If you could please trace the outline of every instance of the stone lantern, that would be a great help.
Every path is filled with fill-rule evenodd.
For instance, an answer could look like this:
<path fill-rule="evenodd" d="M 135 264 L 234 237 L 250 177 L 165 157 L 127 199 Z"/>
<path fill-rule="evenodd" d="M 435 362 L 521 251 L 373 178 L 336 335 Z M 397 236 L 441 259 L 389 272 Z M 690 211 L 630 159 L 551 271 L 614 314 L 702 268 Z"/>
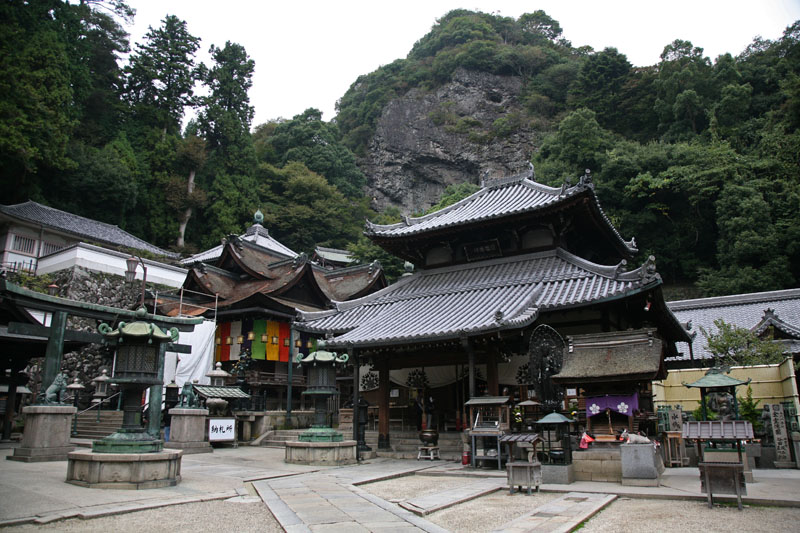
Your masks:
<path fill-rule="evenodd" d="M 95 386 L 92 402 L 95 403 L 103 403 L 108 395 L 108 387 L 110 379 L 107 370 L 103 369 L 100 375 L 93 379 L 92 382 Z"/>
<path fill-rule="evenodd" d="M 348 354 L 338 354 L 324 350 L 324 341 L 317 341 L 318 350 L 306 356 L 299 354 L 295 360 L 307 368 L 307 389 L 301 394 L 310 396 L 314 399 L 315 413 L 315 418 L 311 428 L 299 436 L 299 442 L 339 442 L 343 441 L 343 435 L 327 425 L 327 401 L 329 397 L 339 394 L 336 385 L 336 365 L 345 364 L 349 358 Z"/>
<path fill-rule="evenodd" d="M 226 382 L 230 375 L 230 374 L 222 369 L 222 362 L 216 362 L 215 369 L 207 373 L 206 376 L 210 378 L 210 385 L 216 387 L 223 387 L 227 385 Z"/>
<path fill-rule="evenodd" d="M 98 328 L 108 341 L 116 345 L 113 381 L 123 389 L 123 425 L 117 432 L 93 443 L 93 451 L 100 453 L 140 453 L 157 452 L 163 449 L 163 441 L 150 435 L 141 422 L 141 400 L 144 390 L 153 385 L 160 385 L 162 380 L 161 371 L 167 343 L 178 341 L 178 328 L 173 328 L 168 332 L 164 332 L 157 325 L 139 320 L 132 323 L 120 322 L 116 330 L 105 324 L 101 324 Z M 146 311 L 141 307 L 137 312 L 137 318 L 144 318 Z M 160 408 L 156 416 L 160 417 Z"/>

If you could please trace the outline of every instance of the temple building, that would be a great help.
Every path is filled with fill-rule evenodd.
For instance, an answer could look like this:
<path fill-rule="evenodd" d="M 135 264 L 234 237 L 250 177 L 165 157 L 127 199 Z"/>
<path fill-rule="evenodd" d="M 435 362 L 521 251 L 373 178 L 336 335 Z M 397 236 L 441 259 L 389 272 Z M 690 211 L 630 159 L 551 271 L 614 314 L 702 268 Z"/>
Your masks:
<path fill-rule="evenodd" d="M 367 223 L 366 235 L 375 243 L 418 268 L 390 286 L 353 300 L 338 299 L 330 310 L 303 310 L 295 327 L 306 334 L 327 337 L 327 349 L 347 352 L 360 364 L 353 380 L 378 406 L 379 448 L 390 447 L 390 422 L 413 426 L 415 399 L 422 394 L 433 406 L 433 425 L 442 430 L 466 425 L 464 403 L 472 397 L 510 395 L 519 401 L 534 399 L 549 409 L 578 410 L 593 420 L 596 433 L 634 426 L 653 412 L 650 381 L 665 376 L 664 357 L 677 356 L 675 342 L 689 342 L 690 336 L 665 305 L 653 257 L 631 270 L 626 267 L 638 252 L 634 240 L 624 240 L 602 210 L 588 172 L 577 184 L 553 188 L 534 182 L 532 170 L 516 176 L 486 181 L 478 192 L 440 211 L 387 226 Z"/>
<path fill-rule="evenodd" d="M 199 316 L 216 320 L 215 361 L 222 362 L 225 369 L 231 372 L 233 365 L 247 353 L 247 382 L 255 399 L 254 409 L 283 409 L 289 369 L 290 346 L 294 345 L 303 354 L 315 348 L 314 336 L 304 333 L 296 333 L 290 328 L 298 311 L 314 312 L 331 308 L 334 301 L 346 301 L 367 295 L 386 286 L 386 281 L 379 262 L 342 268 L 324 267 L 293 251 L 273 238 L 262 224 L 264 215 L 257 211 L 254 223 L 241 235 L 230 235 L 219 245 L 182 261 L 189 270 L 181 291 L 172 295 L 160 295 L 156 305 L 160 312 L 168 315 Z M 303 375 L 293 377 L 294 384 L 303 387 Z"/>

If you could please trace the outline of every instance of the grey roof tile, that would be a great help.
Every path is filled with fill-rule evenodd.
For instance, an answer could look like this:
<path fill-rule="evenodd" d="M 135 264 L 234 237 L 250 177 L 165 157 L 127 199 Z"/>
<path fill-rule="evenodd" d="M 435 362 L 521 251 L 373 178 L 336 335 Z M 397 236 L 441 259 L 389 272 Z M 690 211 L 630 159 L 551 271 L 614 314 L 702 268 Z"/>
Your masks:
<path fill-rule="evenodd" d="M 378 225 L 368 221 L 365 234 L 385 238 L 398 238 L 466 224 L 485 221 L 539 210 L 565 202 L 570 198 L 586 191 L 594 197 L 594 203 L 611 232 L 632 254 L 637 251 L 634 241 L 625 241 L 612 224 L 600 207 L 591 185 L 581 184 L 565 188 L 554 188 L 532 181 L 529 173 L 495 180 L 472 195 L 446 208 L 421 217 L 408 217 L 402 222 L 389 225 Z"/>
<path fill-rule="evenodd" d="M 751 329 L 760 323 L 767 309 L 773 309 L 776 316 L 786 323 L 800 327 L 800 289 L 783 290 L 668 302 L 668 306 L 681 323 L 691 321 L 692 332 L 696 333 L 692 343 L 692 349 L 695 359 L 703 359 L 713 357 L 706 347 L 707 343 L 701 332 L 701 327 L 710 332 L 716 332 L 714 320 L 721 319 L 728 323 L 742 328 Z M 684 342 L 678 346 L 686 346 L 679 359 L 685 360 L 690 358 L 689 348 Z"/>
<path fill-rule="evenodd" d="M 0 211 L 4 214 L 67 233 L 89 240 L 112 245 L 126 247 L 176 259 L 178 254 L 161 249 L 121 229 L 117 226 L 101 222 L 46 206 L 33 201 L 28 201 L 20 204 L 10 205 L 0 205 Z"/>
<path fill-rule="evenodd" d="M 427 339 L 456 338 L 464 334 L 522 327 L 535 321 L 541 312 L 591 303 L 619 296 L 660 280 L 647 276 L 643 269 L 625 273 L 614 267 L 596 265 L 560 249 L 550 251 L 485 261 L 477 263 L 421 271 L 369 296 L 348 302 L 338 302 L 336 310 L 304 314 L 300 329 L 318 333 L 332 331 L 339 335 L 331 340 L 331 346 L 352 344 L 361 346 L 422 341 Z"/>

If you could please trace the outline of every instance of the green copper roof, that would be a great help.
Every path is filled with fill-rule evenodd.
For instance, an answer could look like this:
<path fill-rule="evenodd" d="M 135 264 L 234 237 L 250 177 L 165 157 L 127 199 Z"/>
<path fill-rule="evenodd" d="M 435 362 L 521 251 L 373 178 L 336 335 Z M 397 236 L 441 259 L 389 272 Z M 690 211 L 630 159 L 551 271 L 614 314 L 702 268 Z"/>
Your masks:
<path fill-rule="evenodd" d="M 154 324 L 139 320 L 131 323 L 121 322 L 118 323 L 117 329 L 112 329 L 108 324 L 103 323 L 98 326 L 98 330 L 107 338 L 117 338 L 121 340 L 126 337 L 141 338 L 147 338 L 151 341 L 154 340 L 160 343 L 177 341 L 179 334 L 177 328 L 171 328 L 167 333 Z M 137 318 L 143 318 L 146 314 L 145 308 L 141 308 L 136 312 Z"/>
<path fill-rule="evenodd" d="M 559 413 L 554 412 L 545 416 L 539 420 L 534 423 L 539 424 L 554 424 L 571 423 L 576 420 L 570 419 Z"/>
<path fill-rule="evenodd" d="M 750 384 L 750 379 L 743 381 L 730 376 L 724 373 L 722 369 L 715 367 L 709 370 L 706 375 L 693 383 L 688 384 L 684 382 L 683 385 L 687 387 L 702 388 L 725 388 L 735 386 Z"/>
<path fill-rule="evenodd" d="M 325 363 L 338 364 L 346 363 L 349 359 L 349 355 L 346 353 L 339 355 L 335 352 L 331 352 L 324 350 L 325 342 L 320 339 L 317 343 L 318 350 L 310 353 L 306 356 L 299 352 L 296 358 L 296 362 L 307 364 Z"/>

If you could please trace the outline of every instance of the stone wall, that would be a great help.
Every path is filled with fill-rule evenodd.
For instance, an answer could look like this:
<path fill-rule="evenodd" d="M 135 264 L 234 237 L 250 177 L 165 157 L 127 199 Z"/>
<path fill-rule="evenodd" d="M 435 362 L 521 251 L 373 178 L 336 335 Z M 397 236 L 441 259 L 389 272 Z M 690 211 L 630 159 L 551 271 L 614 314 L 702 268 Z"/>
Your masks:
<path fill-rule="evenodd" d="M 78 301 L 119 308 L 131 308 L 141 296 L 141 282 L 126 283 L 124 277 L 90 271 L 77 266 L 50 274 L 53 283 L 59 287 L 57 296 Z M 94 388 L 91 382 L 105 368 L 110 374 L 113 354 L 106 346 L 93 344 L 76 351 L 65 352 L 63 356 L 61 370 L 68 375 L 70 384 L 76 376 L 86 388 L 82 397 L 88 402 Z M 31 360 L 26 370 L 30 380 L 28 386 L 32 390 L 34 399 L 41 385 L 41 371 L 43 367 L 43 358 L 36 358 Z M 69 317 L 68 328 L 88 332 L 97 332 L 98 321 L 80 317 Z"/>

